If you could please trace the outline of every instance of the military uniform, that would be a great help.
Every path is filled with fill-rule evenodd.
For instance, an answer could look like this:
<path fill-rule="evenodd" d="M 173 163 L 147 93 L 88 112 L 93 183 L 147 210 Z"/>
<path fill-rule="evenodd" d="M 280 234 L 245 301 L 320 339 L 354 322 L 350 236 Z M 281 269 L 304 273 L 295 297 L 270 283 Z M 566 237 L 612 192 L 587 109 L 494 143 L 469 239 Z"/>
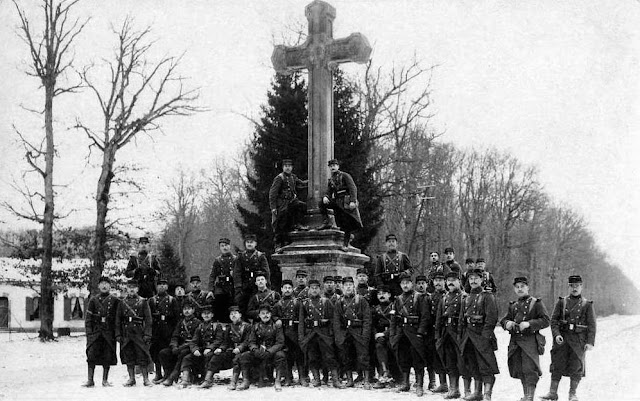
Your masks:
<path fill-rule="evenodd" d="M 461 329 L 459 322 L 461 307 L 466 299 L 466 293 L 458 289 L 455 289 L 446 293 L 439 303 L 437 308 L 435 332 L 436 344 L 436 350 L 445 370 L 449 377 L 449 394 L 445 395 L 446 400 L 459 397 L 459 376 L 465 377 L 465 388 L 467 395 L 470 391 L 470 385 L 471 377 L 464 368 L 461 356 Z"/>
<path fill-rule="evenodd" d="M 286 354 L 284 350 L 285 339 L 282 327 L 278 327 L 272 319 L 266 323 L 260 320 L 251 326 L 249 338 L 249 350 L 242 353 L 240 357 L 240 363 L 244 378 L 249 377 L 249 372 L 252 366 L 258 366 L 258 386 L 262 386 L 267 367 L 274 365 L 276 372 L 276 388 L 280 387 L 280 380 L 285 368 L 286 362 Z M 249 380 L 243 382 L 242 390 L 248 388 Z M 264 309 L 266 305 L 261 305 L 260 310 Z M 267 305 L 269 312 L 272 308 Z"/>
<path fill-rule="evenodd" d="M 481 288 L 486 292 L 497 293 L 497 287 L 493 275 L 489 272 L 483 270 L 482 277 L 482 281 Z M 469 293 L 471 289 L 470 285 L 468 281 L 468 271 L 467 274 L 463 275 L 463 283 L 465 292 Z"/>
<path fill-rule="evenodd" d="M 185 317 L 177 324 L 172 335 L 169 347 L 162 350 L 159 355 L 163 368 L 165 372 L 171 372 L 167 379 L 162 383 L 169 387 L 178 378 L 183 359 L 191 352 L 190 344 L 193 340 L 197 330 L 202 322 L 196 317 L 194 312 L 191 316 Z"/>
<path fill-rule="evenodd" d="M 214 297 L 212 292 L 208 291 L 204 291 L 199 288 L 194 288 L 186 294 L 187 299 L 191 304 L 195 305 L 195 316 L 199 317 L 202 311 L 205 306 L 211 306 L 214 301 Z M 196 282 L 201 282 L 199 275 L 195 275 L 190 277 L 190 283 Z"/>
<path fill-rule="evenodd" d="M 234 289 L 233 272 L 237 257 L 232 254 L 221 254 L 214 260 L 209 280 L 209 289 L 213 292 L 215 301 L 213 304 L 214 308 L 214 319 L 221 322 L 229 322 L 229 316 L 228 309 L 234 301 Z"/>
<path fill-rule="evenodd" d="M 95 296 L 90 299 L 86 309 L 85 320 L 85 328 L 87 339 L 86 352 L 88 365 L 94 365 L 111 366 L 117 364 L 116 349 L 116 314 L 120 300 L 116 297 L 110 294 L 101 294 Z"/>
<path fill-rule="evenodd" d="M 151 298 L 156 292 L 156 280 L 159 276 L 161 271 L 157 258 L 146 251 L 140 251 L 137 256 L 131 255 L 125 272 L 125 276 L 137 281 L 139 286 L 139 295 L 144 298 Z"/>
<path fill-rule="evenodd" d="M 446 290 L 438 290 L 434 289 L 433 293 L 424 295 L 426 305 L 429 310 L 429 319 L 430 323 L 425 336 L 425 342 L 427 350 L 427 365 L 429 376 L 429 389 L 438 393 L 448 392 L 446 374 L 446 370 L 440 356 L 437 352 L 436 343 L 436 327 L 438 307 L 441 301 L 446 294 Z M 441 386 L 435 387 L 435 377 L 436 373 L 439 377 Z"/>
<path fill-rule="evenodd" d="M 308 368 L 305 362 L 304 354 L 300 346 L 298 336 L 300 310 L 303 299 L 299 299 L 292 296 L 284 296 L 274 305 L 273 312 L 274 320 L 281 320 L 285 339 L 285 347 L 287 351 L 287 368 L 285 374 L 285 379 L 287 383 L 293 382 L 292 368 L 295 362 L 297 368 L 299 377 L 301 384 L 308 385 L 307 379 L 308 377 Z"/>
<path fill-rule="evenodd" d="M 425 275 L 427 278 L 427 283 L 428 283 L 426 291 L 432 294 L 435 289 L 433 284 L 433 280 L 436 274 L 439 274 L 446 277 L 450 271 L 448 266 L 437 261 L 438 262 L 432 262 L 430 266 L 428 267 Z"/>
<path fill-rule="evenodd" d="M 266 287 L 263 291 L 258 291 L 253 295 L 249 301 L 247 309 L 247 317 L 255 322 L 259 321 L 259 311 L 261 306 L 265 304 L 272 306 L 276 304 L 281 298 L 280 294 Z"/>
<path fill-rule="evenodd" d="M 350 373 L 355 370 L 365 371 L 365 387 L 370 386 L 369 381 L 369 351 L 371 331 L 371 312 L 367 300 L 359 295 L 355 294 L 345 294 L 335 303 L 334 331 L 336 344 L 341 360 L 341 365 L 347 372 L 348 386 L 353 385 L 353 380 Z"/>
<path fill-rule="evenodd" d="M 306 212 L 306 203 L 300 200 L 297 194 L 297 190 L 307 186 L 305 181 L 299 179 L 295 174 L 282 172 L 275 177 L 269 191 L 269 203 L 271 211 L 276 213 L 272 217 L 272 227 L 276 237 L 276 244 L 284 245 L 288 240 L 288 232 L 295 228 L 301 228 L 300 224 Z"/>
<path fill-rule="evenodd" d="M 198 375 L 204 373 L 205 369 L 213 355 L 215 345 L 216 336 L 218 332 L 226 324 L 215 322 L 213 319 L 207 322 L 201 322 L 194 335 L 192 341 L 188 342 L 190 353 L 183 358 L 180 370 L 185 373 L 186 383 L 190 382 L 188 372 L 194 378 Z"/>
<path fill-rule="evenodd" d="M 255 284 L 255 276 L 257 272 L 262 271 L 266 273 L 267 284 L 269 285 L 271 281 L 269 265 L 265 254 L 257 250 L 250 251 L 244 251 L 239 253 L 235 263 L 233 275 L 233 281 L 235 289 L 235 303 L 240 306 L 240 311 L 244 314 L 246 314 L 248 303 L 251 297 L 257 292 L 257 288 Z"/>
<path fill-rule="evenodd" d="M 373 308 L 372 317 L 373 336 L 375 343 L 375 355 L 382 371 L 381 376 L 378 380 L 378 384 L 373 387 L 377 388 L 384 388 L 387 382 L 391 382 L 391 377 L 398 378 L 399 368 L 396 357 L 390 344 L 390 327 L 393 316 L 393 303 L 389 302 L 379 303 Z"/>
<path fill-rule="evenodd" d="M 156 376 L 158 380 L 154 379 L 155 384 L 162 376 L 159 371 L 161 368 L 161 362 L 159 356 L 161 350 L 169 347 L 172 335 L 180 315 L 176 298 L 166 293 L 162 295 L 158 294 L 149 299 L 149 305 L 153 321 L 152 332 L 152 336 L 150 348 L 150 354 L 153 361 L 156 365 Z M 165 371 L 165 376 L 169 373 Z"/>
<path fill-rule="evenodd" d="M 480 391 L 480 382 L 484 387 L 484 400 L 491 400 L 493 385 L 495 381 L 495 376 L 499 371 L 495 355 L 497 348 L 497 342 L 494 331 L 498 319 L 497 314 L 497 306 L 493 294 L 483 291 L 482 287 L 472 289 L 464 301 L 461 310 L 461 323 L 462 335 L 461 348 L 464 367 L 476 381 L 476 396 Z M 469 274 L 481 275 L 481 269 L 476 269 Z"/>
<path fill-rule="evenodd" d="M 393 250 L 395 251 L 388 251 L 378 257 L 377 260 L 374 275 L 375 281 L 377 286 L 382 285 L 388 285 L 393 296 L 399 295 L 402 291 L 400 287 L 400 276 L 402 272 L 407 271 L 410 273 L 414 270 L 408 257 L 405 253 Z"/>
<path fill-rule="evenodd" d="M 525 400 L 529 401 L 533 400 L 536 385 L 542 373 L 540 366 L 539 357 L 544 351 L 544 337 L 538 332 L 549 326 L 549 318 L 546 308 L 540 299 L 525 295 L 515 301 L 510 302 L 507 314 L 500 320 L 500 325 L 511 334 L 508 350 L 508 366 L 511 377 L 521 380 L 525 396 Z M 508 330 L 507 325 L 511 321 L 517 325 L 526 321 L 531 325 L 523 330 L 516 326 Z M 517 277 L 513 284 L 520 282 L 526 283 L 526 279 Z"/>
<path fill-rule="evenodd" d="M 230 389 L 235 390 L 240 373 L 240 355 L 249 349 L 250 324 L 241 320 L 235 324 L 232 322 L 227 325 L 221 326 L 217 333 L 216 341 L 213 343 L 214 354 L 207 365 L 207 373 L 212 375 L 222 370 L 233 368 L 233 375 Z M 240 351 L 237 354 L 233 352 L 236 348 Z M 215 353 L 216 349 L 220 349 L 221 353 Z"/>
<path fill-rule="evenodd" d="M 299 299 L 301 301 L 309 297 L 308 291 L 308 287 L 306 286 L 301 286 L 299 285 L 294 288 L 293 295 L 294 297 Z"/>

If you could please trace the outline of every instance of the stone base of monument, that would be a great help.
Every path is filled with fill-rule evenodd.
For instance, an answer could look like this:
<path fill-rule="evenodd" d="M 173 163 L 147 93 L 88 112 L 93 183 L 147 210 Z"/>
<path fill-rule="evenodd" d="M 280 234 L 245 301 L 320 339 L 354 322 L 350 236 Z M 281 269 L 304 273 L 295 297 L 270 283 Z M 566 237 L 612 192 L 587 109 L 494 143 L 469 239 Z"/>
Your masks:
<path fill-rule="evenodd" d="M 316 279 L 320 280 L 327 275 L 351 276 L 355 278 L 356 270 L 369 261 L 369 257 L 361 253 L 360 249 L 350 246 L 346 252 L 343 249 L 344 232 L 336 229 L 323 230 L 297 231 L 289 233 L 292 243 L 282 248 L 281 253 L 273 254 L 272 258 L 279 264 L 283 279 L 290 279 L 295 281 L 295 274 L 298 269 L 305 269 L 309 274 L 309 279 Z"/>

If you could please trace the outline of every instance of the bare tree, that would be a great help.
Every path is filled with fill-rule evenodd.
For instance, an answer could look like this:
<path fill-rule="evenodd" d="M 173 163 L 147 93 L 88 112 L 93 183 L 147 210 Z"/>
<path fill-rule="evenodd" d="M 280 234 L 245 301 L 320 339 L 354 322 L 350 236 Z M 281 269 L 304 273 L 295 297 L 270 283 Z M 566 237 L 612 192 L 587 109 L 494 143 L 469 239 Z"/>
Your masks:
<path fill-rule="evenodd" d="M 45 193 L 25 187 L 17 187 L 27 202 L 27 211 L 5 204 L 16 216 L 42 224 L 43 255 L 42 255 L 40 292 L 41 300 L 39 338 L 44 341 L 53 339 L 53 293 L 52 288 L 53 224 L 57 216 L 54 211 L 54 199 L 55 195 L 53 180 L 55 148 L 53 121 L 53 112 L 54 98 L 65 93 L 74 93 L 81 85 L 60 86 L 59 83 L 74 62 L 71 46 L 88 21 L 70 18 L 70 12 L 79 0 L 65 1 L 43 0 L 41 6 L 43 18 L 41 28 L 34 27 L 25 10 L 14 1 L 20 21 L 18 35 L 28 47 L 31 61 L 26 75 L 38 78 L 44 91 L 44 111 L 37 114 L 44 115 L 45 136 L 43 140 L 37 144 L 31 142 L 15 128 L 25 151 L 25 157 L 30 169 L 43 179 Z M 37 210 L 42 201 L 45 209 L 42 213 Z"/>
<path fill-rule="evenodd" d="M 105 262 L 106 225 L 111 186 L 116 175 L 115 165 L 117 152 L 130 143 L 142 133 L 151 136 L 161 131 L 161 121 L 170 116 L 188 116 L 205 109 L 194 105 L 199 95 L 198 89 L 185 89 L 185 78 L 178 73 L 181 57 L 166 56 L 155 62 L 149 60 L 151 50 L 154 43 L 150 38 L 150 26 L 140 31 L 134 28 L 132 19 L 127 18 L 119 30 L 113 29 L 118 38 L 113 60 L 106 61 L 107 79 L 103 89 L 94 76 L 92 67 L 85 68 L 80 74 L 83 82 L 93 93 L 99 104 L 103 120 L 102 128 L 96 130 L 78 119 L 75 127 L 84 132 L 90 140 L 90 146 L 99 149 L 102 153 L 101 173 L 97 183 L 96 200 L 97 212 L 95 230 L 95 252 L 89 287 L 90 291 L 94 293 Z"/>

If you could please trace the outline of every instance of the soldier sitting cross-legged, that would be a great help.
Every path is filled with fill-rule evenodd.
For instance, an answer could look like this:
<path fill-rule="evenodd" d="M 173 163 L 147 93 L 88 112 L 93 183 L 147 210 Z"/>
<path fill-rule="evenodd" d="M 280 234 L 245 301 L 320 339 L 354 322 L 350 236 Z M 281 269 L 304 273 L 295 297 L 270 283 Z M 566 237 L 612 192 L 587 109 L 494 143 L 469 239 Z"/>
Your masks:
<path fill-rule="evenodd" d="M 171 372 L 167 378 L 161 383 L 166 386 L 171 386 L 177 379 L 180 373 L 183 358 L 191 353 L 190 345 L 201 322 L 195 315 L 195 305 L 188 298 L 183 305 L 183 318 L 175 327 L 169 347 L 162 350 L 159 355 L 165 372 Z M 183 376 L 183 381 L 188 378 Z"/>

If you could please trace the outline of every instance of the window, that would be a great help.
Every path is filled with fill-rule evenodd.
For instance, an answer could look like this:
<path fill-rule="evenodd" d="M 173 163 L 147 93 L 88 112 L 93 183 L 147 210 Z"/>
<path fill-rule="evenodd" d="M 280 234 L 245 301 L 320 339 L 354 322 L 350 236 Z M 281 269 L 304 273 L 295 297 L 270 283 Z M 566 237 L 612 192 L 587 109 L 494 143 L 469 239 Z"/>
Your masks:
<path fill-rule="evenodd" d="M 9 302 L 7 297 L 0 297 L 0 328 L 8 328 L 9 326 Z"/>
<path fill-rule="evenodd" d="M 64 297 L 64 320 L 83 320 L 85 311 L 85 297 Z"/>
<path fill-rule="evenodd" d="M 26 297 L 26 320 L 29 321 L 40 320 L 40 303 L 41 297 Z"/>

